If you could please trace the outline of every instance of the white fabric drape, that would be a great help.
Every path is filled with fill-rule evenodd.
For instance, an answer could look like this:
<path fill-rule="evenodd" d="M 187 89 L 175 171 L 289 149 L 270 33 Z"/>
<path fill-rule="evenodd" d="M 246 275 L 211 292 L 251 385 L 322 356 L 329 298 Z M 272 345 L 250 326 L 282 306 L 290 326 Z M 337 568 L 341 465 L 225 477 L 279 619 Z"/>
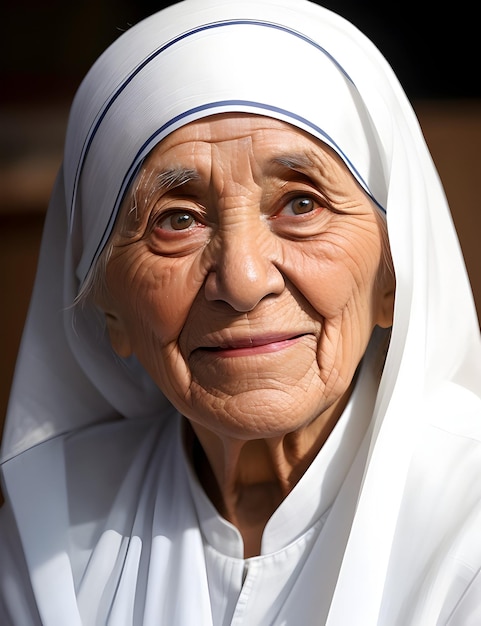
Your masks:
<path fill-rule="evenodd" d="M 372 401 L 374 405 L 366 458 L 361 467 L 361 487 L 349 496 L 356 506 L 327 622 L 328 626 L 415 624 L 444 624 L 453 610 L 450 625 L 474 624 L 481 596 L 479 521 L 481 503 L 481 353 L 478 323 L 466 271 L 444 193 L 411 106 L 386 61 L 362 34 L 339 16 L 304 0 L 187 0 L 154 15 L 127 31 L 99 58 L 80 87 L 72 107 L 62 164 L 48 211 L 35 288 L 18 359 L 1 452 L 3 482 L 13 543 L 18 531 L 26 560 L 11 547 L 19 578 L 31 579 L 35 596 L 27 604 L 41 607 L 44 626 L 81 624 L 82 594 L 74 584 L 76 564 L 69 555 L 70 509 L 80 504 L 68 501 L 69 476 L 64 460 L 70 435 L 91 427 L 99 428 L 99 445 L 105 445 L 101 429 L 136 430 L 130 421 L 175 421 L 175 412 L 135 360 L 121 361 L 112 353 L 100 319 L 90 310 L 71 307 L 74 297 L 110 233 L 120 201 L 147 152 L 166 135 L 190 121 L 225 111 L 256 113 L 287 121 L 331 145 L 340 155 L 363 187 L 385 211 L 397 281 L 394 325 L 383 376 Z M 208 596 L 202 572 L 194 591 L 190 580 L 194 563 L 203 563 L 198 537 L 185 545 L 185 568 L 176 560 L 178 594 L 185 598 L 182 616 L 171 616 L 163 624 L 209 624 L 188 613 L 191 606 L 208 613 Z M 135 571 L 135 545 L 142 542 L 146 516 L 156 500 L 136 501 L 136 478 L 128 476 L 128 462 L 119 470 L 125 479 L 110 512 L 114 516 L 130 504 L 139 521 L 129 536 L 128 571 Z M 150 624 L 131 578 L 124 576 L 111 624 Z M 157 557 L 154 544 L 146 586 L 163 581 L 170 563 Z M 168 453 L 167 428 L 148 426 L 156 431 L 155 442 Z M 49 577 L 63 585 L 48 594 L 42 581 Z M 2 588 L 11 589 L 12 581 L 0 564 Z M 111 499 L 108 481 L 105 485 L 106 510 Z M 85 520 L 88 524 L 88 494 L 84 494 Z M 118 445 L 122 451 L 129 436 L 123 434 Z M 154 489 L 153 468 L 145 468 Z M 19 616 L 14 626 L 30 623 Z"/>

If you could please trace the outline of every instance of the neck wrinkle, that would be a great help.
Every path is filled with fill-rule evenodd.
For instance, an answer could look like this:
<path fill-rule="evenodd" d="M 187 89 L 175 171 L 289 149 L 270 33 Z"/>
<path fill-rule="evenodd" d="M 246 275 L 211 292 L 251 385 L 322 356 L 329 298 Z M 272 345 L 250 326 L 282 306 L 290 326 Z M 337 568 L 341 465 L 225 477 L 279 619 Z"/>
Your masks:
<path fill-rule="evenodd" d="M 298 431 L 266 439 L 241 440 L 218 436 L 199 425 L 187 421 L 186 436 L 187 449 L 195 472 L 205 492 L 220 515 L 236 527 L 243 537 L 245 558 L 260 554 L 262 535 L 267 523 L 282 502 L 294 488 L 324 444 L 343 411 L 351 392 L 350 388 L 341 399 L 306 427 Z"/>

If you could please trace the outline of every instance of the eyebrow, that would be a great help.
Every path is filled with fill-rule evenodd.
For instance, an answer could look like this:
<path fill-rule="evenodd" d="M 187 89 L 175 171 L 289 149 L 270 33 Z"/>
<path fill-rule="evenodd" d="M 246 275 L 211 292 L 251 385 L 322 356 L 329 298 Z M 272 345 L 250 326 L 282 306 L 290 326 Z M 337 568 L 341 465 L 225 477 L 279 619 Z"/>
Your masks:
<path fill-rule="evenodd" d="M 310 169 L 315 167 L 314 162 L 304 153 L 297 153 L 295 154 L 288 154 L 277 156 L 272 159 L 271 163 L 275 165 L 279 165 L 285 168 L 295 171 L 305 172 L 305 170 Z"/>
<path fill-rule="evenodd" d="M 200 180 L 200 176 L 196 169 L 176 167 L 164 170 L 155 174 L 155 182 L 154 182 L 156 189 L 166 191 L 177 187 L 192 181 L 195 180 Z"/>
<path fill-rule="evenodd" d="M 146 206 L 150 199 L 159 193 L 163 193 L 192 181 L 200 180 L 200 176 L 197 170 L 191 168 L 175 167 L 159 171 L 144 171 L 136 182 L 131 194 L 131 204 L 127 214 L 135 214 L 137 217 L 137 212 L 139 207 L 138 202 L 139 192 L 143 198 L 143 204 Z"/>

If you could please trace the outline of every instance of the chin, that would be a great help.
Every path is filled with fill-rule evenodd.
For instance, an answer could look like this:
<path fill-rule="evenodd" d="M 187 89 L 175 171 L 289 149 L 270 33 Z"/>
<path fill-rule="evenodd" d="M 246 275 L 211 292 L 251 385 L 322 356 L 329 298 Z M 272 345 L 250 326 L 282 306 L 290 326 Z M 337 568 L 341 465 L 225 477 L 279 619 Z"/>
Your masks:
<path fill-rule="evenodd" d="M 292 388 L 288 390 L 251 390 L 232 395 L 213 395 L 204 393 L 201 398 L 197 398 L 193 395 L 191 407 L 186 417 L 190 420 L 217 434 L 244 440 L 279 437 L 298 430 L 309 425 L 333 404 L 322 397 L 315 403 L 311 394 L 299 389 L 297 393 L 292 394 Z"/>

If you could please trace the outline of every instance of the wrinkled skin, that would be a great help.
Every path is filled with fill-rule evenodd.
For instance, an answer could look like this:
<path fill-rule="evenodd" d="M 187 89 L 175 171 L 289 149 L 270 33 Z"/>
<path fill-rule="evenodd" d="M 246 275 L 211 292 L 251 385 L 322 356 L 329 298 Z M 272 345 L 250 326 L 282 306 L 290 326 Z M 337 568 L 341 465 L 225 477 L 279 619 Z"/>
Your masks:
<path fill-rule="evenodd" d="M 254 115 L 222 115 L 194 122 L 172 133 L 151 152 L 138 181 L 133 213 L 127 205 L 115 235 L 113 253 L 107 269 L 107 295 L 102 302 L 113 347 L 123 357 L 134 352 L 160 388 L 188 419 L 206 455 L 197 464 L 200 478 L 219 511 L 239 527 L 244 537 L 246 555 L 258 553 L 261 532 L 269 516 L 296 483 L 333 428 L 347 400 L 354 375 L 375 325 L 391 326 L 394 284 L 388 273 L 379 281 L 382 252 L 381 236 L 374 206 L 333 150 L 308 135 L 280 121 Z"/>

